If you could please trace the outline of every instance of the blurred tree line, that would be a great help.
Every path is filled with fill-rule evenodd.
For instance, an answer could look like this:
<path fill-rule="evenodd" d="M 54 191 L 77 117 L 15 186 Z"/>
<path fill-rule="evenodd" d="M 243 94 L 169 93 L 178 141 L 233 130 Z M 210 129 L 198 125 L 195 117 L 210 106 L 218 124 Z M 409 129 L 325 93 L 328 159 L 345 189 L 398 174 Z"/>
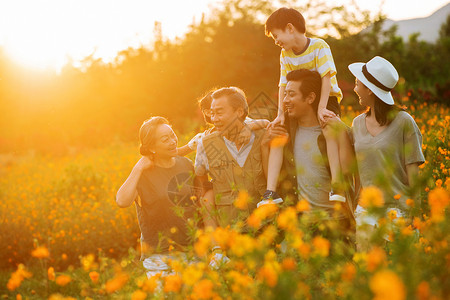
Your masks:
<path fill-rule="evenodd" d="M 303 13 L 306 19 L 308 35 L 322 37 L 330 44 L 338 72 L 338 79 L 344 92 L 344 105 L 357 105 L 353 93 L 353 78 L 347 68 L 348 64 L 358 61 L 366 61 L 376 55 L 384 56 L 395 65 L 409 88 L 427 90 L 431 99 L 445 103 L 449 101 L 449 81 L 450 17 L 442 27 L 439 40 L 433 44 L 419 41 L 416 34 L 406 42 L 396 35 L 395 27 L 383 32 L 381 28 L 384 17 L 380 14 L 373 15 L 358 8 L 356 4 L 332 7 L 323 0 L 310 1 L 305 3 L 281 0 L 274 2 L 250 0 L 225 0 L 217 7 L 212 9 L 209 15 L 192 24 L 184 37 L 173 40 L 165 40 L 161 34 L 161 24 L 155 24 L 155 36 L 152 48 L 127 49 L 119 53 L 114 62 L 105 63 L 91 55 L 83 60 L 79 68 L 68 63 L 59 74 L 32 72 L 12 64 L 0 49 L 0 152 L 34 149 L 54 154 L 67 152 L 68 147 L 97 147 L 117 141 L 137 141 L 137 133 L 142 121 L 153 115 L 167 116 L 179 133 L 190 135 L 203 122 L 195 101 L 212 88 L 233 85 L 243 88 L 251 102 L 262 93 L 276 102 L 277 86 L 279 75 L 279 49 L 272 40 L 264 35 L 264 22 L 271 12 L 282 6 L 294 7 Z"/>

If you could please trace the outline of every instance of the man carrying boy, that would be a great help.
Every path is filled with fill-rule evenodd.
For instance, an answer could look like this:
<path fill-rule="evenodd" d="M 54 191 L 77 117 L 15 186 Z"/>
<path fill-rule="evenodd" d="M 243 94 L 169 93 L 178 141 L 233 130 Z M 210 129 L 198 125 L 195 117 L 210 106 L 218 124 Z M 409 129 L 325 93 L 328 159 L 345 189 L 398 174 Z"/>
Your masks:
<path fill-rule="evenodd" d="M 343 240 L 352 245 L 354 227 L 353 223 L 353 208 L 352 197 L 347 197 L 346 204 L 329 201 L 329 193 L 331 189 L 331 178 L 326 157 L 326 148 L 317 114 L 321 92 L 321 78 L 318 72 L 303 69 L 293 71 L 287 74 L 287 85 L 285 89 L 286 95 L 283 100 L 286 110 L 286 122 L 287 132 L 284 126 L 278 124 L 269 128 L 268 135 L 273 137 L 279 134 L 289 134 L 290 139 L 284 150 L 285 158 L 285 167 L 283 171 L 288 171 L 289 180 L 296 182 L 298 193 L 298 199 L 305 199 L 308 203 L 312 212 L 325 212 L 322 222 L 336 222 L 337 230 L 328 232 L 329 238 L 337 238 Z M 344 146 L 352 153 L 350 141 Z M 347 158 L 349 162 L 354 159 L 354 155 Z M 342 129 L 341 133 L 347 135 L 347 131 Z M 336 121 L 343 127 L 345 126 L 342 122 Z M 351 174 L 347 175 L 351 179 Z"/>
<path fill-rule="evenodd" d="M 341 178 L 342 174 L 341 166 L 343 166 L 341 161 L 343 156 L 348 155 L 340 146 L 346 142 L 337 138 L 330 126 L 324 126 L 327 122 L 340 114 L 340 108 L 339 103 L 342 98 L 342 93 L 337 84 L 336 71 L 330 48 L 326 42 L 321 39 L 305 37 L 306 30 L 305 21 L 301 13 L 291 8 L 281 8 L 271 14 L 267 20 L 265 26 L 266 35 L 273 38 L 276 44 L 282 48 L 280 58 L 281 71 L 279 85 L 279 103 L 278 116 L 271 124 L 279 123 L 284 124 L 284 112 L 282 103 L 285 93 L 287 81 L 286 77 L 287 73 L 294 70 L 303 69 L 317 71 L 321 77 L 320 95 L 317 112 L 320 124 L 323 128 L 324 134 L 327 144 L 327 152 L 331 171 L 332 189 L 329 196 L 330 201 L 346 202 Z M 282 148 L 270 148 L 268 181 L 267 190 L 262 201 L 279 198 L 276 192 L 277 180 L 282 162 Z"/>
<path fill-rule="evenodd" d="M 207 174 L 211 175 L 215 199 L 214 203 L 208 204 L 214 212 L 217 225 L 224 227 L 231 224 L 241 216 L 246 218 L 256 207 L 256 201 L 248 203 L 247 209 L 239 209 L 233 205 L 241 189 L 247 191 L 251 199 L 255 200 L 260 199 L 266 187 L 266 178 L 264 173 L 267 169 L 268 147 L 260 145 L 266 129 L 253 130 L 243 122 L 248 114 L 248 107 L 245 95 L 240 89 L 233 87 L 218 89 L 212 95 L 213 100 L 211 104 L 211 119 L 215 127 L 215 131 L 199 140 L 195 165 L 196 176 L 203 176 L 203 181 L 207 182 Z"/>

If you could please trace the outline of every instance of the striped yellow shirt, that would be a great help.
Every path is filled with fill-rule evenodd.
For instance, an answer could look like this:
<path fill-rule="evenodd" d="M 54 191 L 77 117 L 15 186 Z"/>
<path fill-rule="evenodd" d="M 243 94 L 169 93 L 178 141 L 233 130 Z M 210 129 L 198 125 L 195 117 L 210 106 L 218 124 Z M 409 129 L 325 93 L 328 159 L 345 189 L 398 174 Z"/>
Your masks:
<path fill-rule="evenodd" d="M 282 49 L 280 56 L 280 63 L 281 69 L 279 87 L 287 85 L 286 75 L 291 71 L 299 69 L 306 69 L 318 72 L 323 78 L 329 72 L 331 76 L 331 85 L 330 96 L 336 96 L 339 102 L 342 100 L 342 93 L 337 83 L 336 75 L 337 71 L 334 63 L 330 47 L 324 40 L 316 38 L 310 38 L 308 47 L 302 54 L 297 55 L 291 50 L 287 51 Z"/>

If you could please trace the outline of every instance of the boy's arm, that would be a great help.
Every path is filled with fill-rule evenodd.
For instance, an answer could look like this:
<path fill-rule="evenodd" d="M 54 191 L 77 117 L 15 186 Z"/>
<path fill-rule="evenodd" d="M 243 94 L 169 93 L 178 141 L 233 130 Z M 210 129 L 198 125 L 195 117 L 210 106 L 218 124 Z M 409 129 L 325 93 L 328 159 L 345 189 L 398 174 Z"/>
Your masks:
<path fill-rule="evenodd" d="M 179 156 L 183 156 L 187 155 L 193 151 L 189 146 L 187 143 L 186 145 L 185 145 L 181 147 L 177 148 L 177 153 Z"/>
<path fill-rule="evenodd" d="M 284 117 L 283 102 L 285 91 L 286 86 L 281 86 L 279 87 L 278 98 L 278 110 L 276 119 L 271 123 L 276 123 L 281 122 L 282 125 L 284 125 Z"/>
<path fill-rule="evenodd" d="M 202 135 L 202 133 L 198 133 L 185 145 L 181 147 L 177 148 L 179 157 L 180 156 L 184 156 L 187 155 L 193 151 L 196 150 L 198 142 Z"/>
<path fill-rule="evenodd" d="M 335 113 L 327 109 L 328 99 L 330 94 L 331 88 L 331 76 L 329 71 L 325 76 L 322 77 L 321 90 L 321 95 L 318 108 L 318 114 L 319 120 L 322 124 L 326 122 L 326 118 L 332 118 L 336 116 Z"/>
<path fill-rule="evenodd" d="M 252 119 L 250 120 L 245 122 L 245 123 L 252 131 L 265 128 L 269 125 L 270 121 L 269 121 L 265 119 Z"/>

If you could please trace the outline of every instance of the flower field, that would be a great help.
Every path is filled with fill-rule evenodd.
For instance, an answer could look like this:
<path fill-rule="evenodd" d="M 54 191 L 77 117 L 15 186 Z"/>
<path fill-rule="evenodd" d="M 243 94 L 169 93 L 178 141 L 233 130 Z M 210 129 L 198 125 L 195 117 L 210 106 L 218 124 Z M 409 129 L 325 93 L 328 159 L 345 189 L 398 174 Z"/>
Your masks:
<path fill-rule="evenodd" d="M 234 228 L 200 229 L 195 233 L 193 244 L 187 255 L 188 259 L 175 259 L 168 262 L 173 271 L 167 276 L 147 278 L 139 258 L 139 228 L 134 207 L 119 209 L 115 202 L 115 194 L 139 157 L 136 145 L 117 144 L 100 149 L 76 151 L 57 157 L 30 154 L 20 156 L 0 155 L 0 297 L 8 299 L 184 299 L 445 299 L 450 298 L 450 111 L 449 107 L 430 104 L 410 94 L 401 99 L 415 119 L 423 135 L 423 149 L 427 161 L 421 166 L 421 180 L 417 187 L 423 199 L 421 207 L 412 200 L 410 215 L 400 219 L 394 214 L 384 218 L 374 235 L 374 246 L 369 252 L 351 252 L 343 241 L 332 242 L 320 235 L 312 235 L 308 226 L 316 216 L 307 214 L 298 219 L 296 214 L 309 209 L 304 200 L 293 206 L 280 208 L 270 205 L 259 207 L 246 221 L 254 231 L 249 234 L 239 234 L 239 223 Z M 208 266 L 213 238 L 217 241 L 231 261 L 216 271 Z M 383 200 L 376 188 L 363 190 L 361 201 L 375 211 Z M 345 122 L 349 125 L 358 112 L 344 107 Z M 249 200 L 245 193 L 241 193 L 236 205 L 243 208 Z M 315 229 L 320 232 L 333 231 L 333 225 L 324 224 Z M 379 236 L 389 236 L 390 243 L 380 242 Z M 194 133 L 180 138 L 180 141 L 187 141 Z"/>

